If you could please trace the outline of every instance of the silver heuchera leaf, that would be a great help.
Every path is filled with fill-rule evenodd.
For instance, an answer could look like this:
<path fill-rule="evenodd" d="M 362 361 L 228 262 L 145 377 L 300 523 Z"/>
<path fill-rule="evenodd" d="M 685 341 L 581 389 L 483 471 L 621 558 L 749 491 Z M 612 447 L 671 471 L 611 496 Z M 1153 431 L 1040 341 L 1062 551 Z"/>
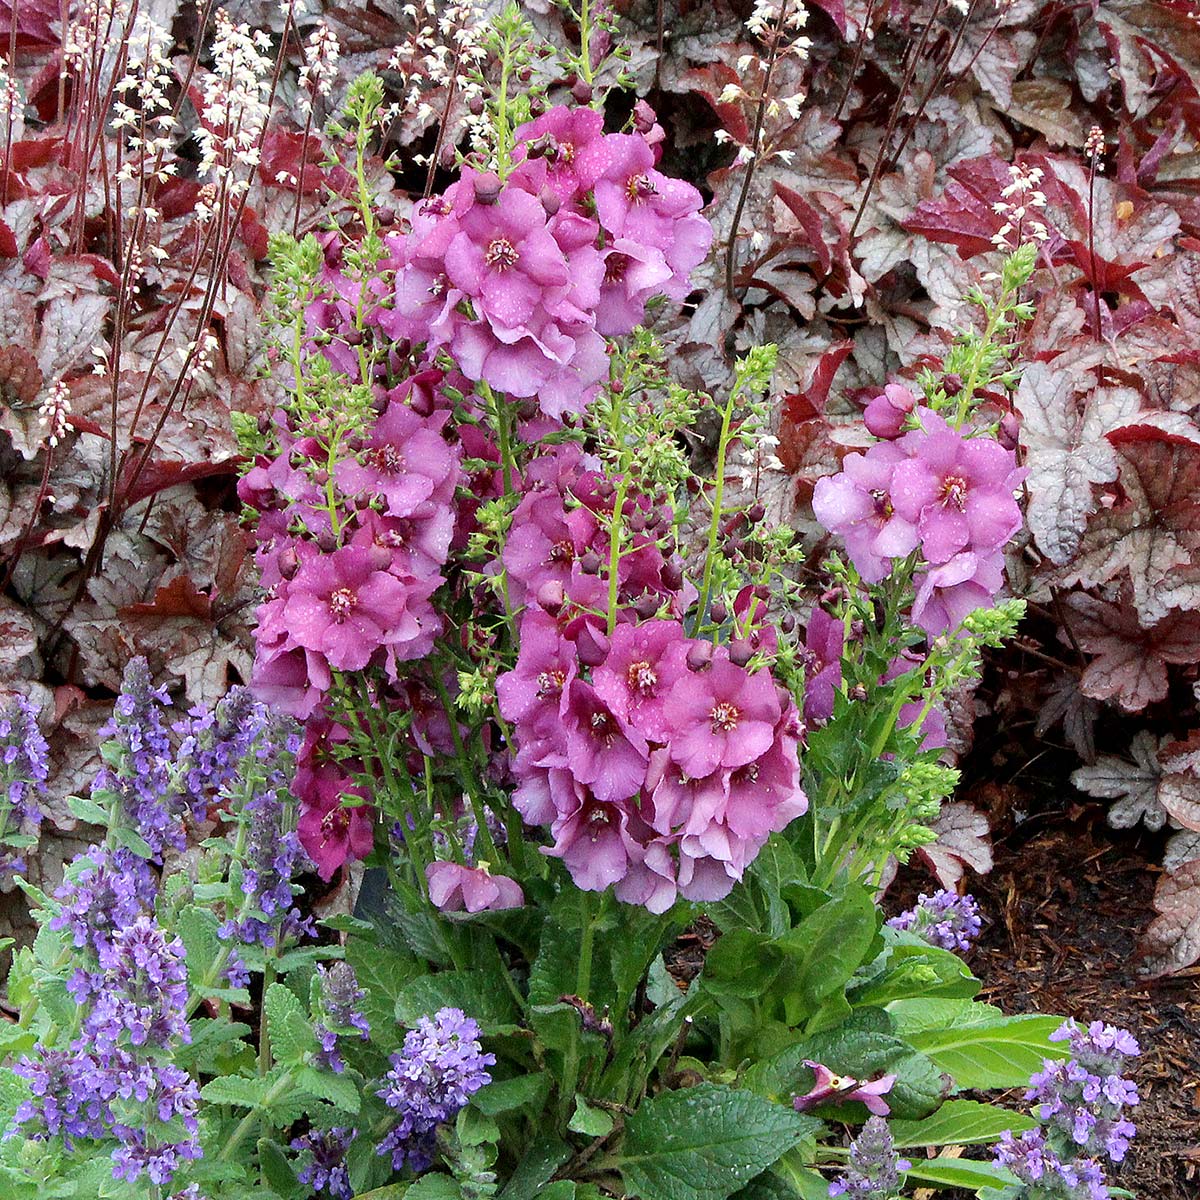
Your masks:
<path fill-rule="evenodd" d="M 1183 866 L 1195 859 L 1200 859 L 1200 831 L 1184 830 L 1173 835 L 1169 840 L 1164 854 L 1163 867 L 1168 874 L 1174 874 Z"/>
<path fill-rule="evenodd" d="M 944 805 L 938 818 L 931 827 L 938 835 L 937 840 L 920 848 L 917 853 L 925 859 L 943 887 L 954 890 L 968 866 L 978 873 L 985 874 L 991 870 L 993 865 L 989 825 L 986 815 L 968 804 L 957 802 Z"/>
<path fill-rule="evenodd" d="M 1115 828 L 1131 828 L 1141 822 L 1150 830 L 1160 830 L 1166 822 L 1167 813 L 1159 798 L 1162 769 L 1158 757 L 1159 743 L 1152 733 L 1142 730 L 1134 738 L 1129 749 L 1133 761 L 1114 755 L 1100 755 L 1094 764 L 1081 767 L 1071 774 L 1071 782 L 1081 791 L 1098 798 L 1115 800 L 1108 813 L 1108 823 Z"/>
<path fill-rule="evenodd" d="M 1164 876 L 1158 887 L 1154 903 L 1160 915 L 1149 926 L 1143 939 L 1141 973 L 1154 978 L 1181 970 L 1200 959 L 1200 857 L 1181 865 L 1173 874 Z"/>
<path fill-rule="evenodd" d="M 1026 519 L 1039 548 L 1056 564 L 1065 563 L 1076 551 L 1089 514 L 1097 508 L 1092 485 L 1113 482 L 1118 476 L 1117 453 L 1104 435 L 1109 429 L 1131 418 L 1141 405 L 1137 393 L 1127 388 L 1094 388 L 1094 373 L 1082 374 L 1049 363 L 1035 362 L 1026 369 L 1014 401 L 1021 420 L 1020 442 L 1025 451 L 1030 499 Z"/>

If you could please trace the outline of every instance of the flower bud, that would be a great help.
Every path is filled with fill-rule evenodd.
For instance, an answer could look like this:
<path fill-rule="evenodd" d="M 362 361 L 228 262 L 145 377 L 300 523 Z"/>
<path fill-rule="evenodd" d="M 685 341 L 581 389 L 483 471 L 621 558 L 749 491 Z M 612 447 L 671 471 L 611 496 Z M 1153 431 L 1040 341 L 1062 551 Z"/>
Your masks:
<path fill-rule="evenodd" d="M 503 186 L 498 178 L 494 173 L 488 172 L 476 176 L 473 182 L 475 197 L 477 202 L 483 205 L 491 205 L 496 204 Z"/>
<path fill-rule="evenodd" d="M 1016 414 L 1011 412 L 1004 415 L 999 423 L 997 434 L 997 439 L 1004 448 L 1011 451 L 1015 451 L 1019 443 L 1020 422 Z"/>
<path fill-rule="evenodd" d="M 746 514 L 748 521 L 752 524 L 756 524 L 764 518 L 766 513 L 766 508 L 761 502 L 757 502 L 749 508 Z"/>
<path fill-rule="evenodd" d="M 539 606 L 552 616 L 557 615 L 562 609 L 565 603 L 565 594 L 561 582 L 554 580 L 548 580 L 539 587 L 536 596 L 536 601 Z"/>
<path fill-rule="evenodd" d="M 907 388 L 899 384 L 888 384 L 881 395 L 874 398 L 868 405 L 864 414 L 864 420 L 869 431 L 878 438 L 889 440 L 899 437 L 903 431 L 907 416 L 915 408 L 917 401 L 913 393 Z"/>
<path fill-rule="evenodd" d="M 717 624 L 722 624 L 728 619 L 728 609 L 725 603 L 719 600 L 714 600 L 710 606 L 710 617 L 713 622 Z"/>
<path fill-rule="evenodd" d="M 387 547 L 374 542 L 370 547 L 368 560 L 372 571 L 387 571 L 392 564 L 392 553 Z"/>
<path fill-rule="evenodd" d="M 686 659 L 687 665 L 690 670 L 698 672 L 708 667 L 711 663 L 713 655 L 713 644 L 707 641 L 696 641 L 689 648 Z"/>
<path fill-rule="evenodd" d="M 281 576 L 286 580 L 292 580 L 299 570 L 301 563 L 296 549 L 292 546 L 287 546 L 277 555 L 277 567 Z"/>
<path fill-rule="evenodd" d="M 645 100 L 639 100 L 635 103 L 633 114 L 635 131 L 639 134 L 644 135 L 649 133 L 656 123 L 656 113 Z"/>
<path fill-rule="evenodd" d="M 787 635 L 792 634 L 796 627 L 796 619 L 793 613 L 785 613 L 779 624 L 781 632 Z"/>
<path fill-rule="evenodd" d="M 423 418 L 430 416 L 434 409 L 434 402 L 431 390 L 425 387 L 418 386 L 412 388 L 407 399 L 409 406 L 415 414 Z"/>
<path fill-rule="evenodd" d="M 865 701 L 867 698 L 867 692 L 866 688 L 863 684 L 859 683 L 849 690 L 849 695 L 852 700 L 859 701 Z"/>
<path fill-rule="evenodd" d="M 576 638 L 576 650 L 579 661 L 585 666 L 596 667 L 602 664 L 607 657 L 610 645 L 609 639 L 606 634 L 589 623 L 585 623 Z"/>
<path fill-rule="evenodd" d="M 942 383 L 944 391 L 948 397 L 953 397 L 958 395 L 962 391 L 963 385 L 963 381 L 960 375 L 956 373 L 949 373 L 943 377 Z"/>
<path fill-rule="evenodd" d="M 583 105 L 589 104 L 593 97 L 593 90 L 592 86 L 582 79 L 578 79 L 571 89 L 572 96 L 578 104 Z"/>
<path fill-rule="evenodd" d="M 561 205 L 561 199 L 554 190 L 548 187 L 543 187 L 539 193 L 539 200 L 547 216 L 553 216 L 558 212 Z"/>
<path fill-rule="evenodd" d="M 660 571 L 660 578 L 664 587 L 671 591 L 676 591 L 680 589 L 683 583 L 683 571 L 682 566 L 676 559 L 666 559 Z"/>
<path fill-rule="evenodd" d="M 322 553 L 331 554 L 338 548 L 338 539 L 329 531 L 323 531 L 317 536 L 316 541 L 318 548 Z"/>
<path fill-rule="evenodd" d="M 661 603 L 660 597 L 653 593 L 648 592 L 639 597 L 632 607 L 639 617 L 645 620 L 649 619 L 657 613 Z"/>
<path fill-rule="evenodd" d="M 601 561 L 600 557 L 596 552 L 589 550 L 580 558 L 579 563 L 581 571 L 585 574 L 590 575 L 598 575 L 601 565 Z"/>
<path fill-rule="evenodd" d="M 754 649 L 750 641 L 746 639 L 734 639 L 729 644 L 728 649 L 730 661 L 736 666 L 744 668 L 754 655 Z"/>

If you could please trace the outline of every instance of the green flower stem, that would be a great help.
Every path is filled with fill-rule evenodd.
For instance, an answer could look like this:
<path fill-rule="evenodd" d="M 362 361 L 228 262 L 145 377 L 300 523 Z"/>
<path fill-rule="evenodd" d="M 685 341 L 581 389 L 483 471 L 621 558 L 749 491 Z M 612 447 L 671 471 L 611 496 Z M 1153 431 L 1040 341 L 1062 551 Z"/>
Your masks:
<path fill-rule="evenodd" d="M 608 593 L 607 632 L 610 638 L 615 630 L 617 619 L 617 606 L 619 581 L 620 535 L 623 509 L 629 485 L 627 476 L 623 475 L 617 487 L 609 530 L 610 550 L 608 574 Z"/>
<path fill-rule="evenodd" d="M 740 387 L 735 385 L 730 394 L 723 413 L 717 456 L 714 500 L 707 543 L 705 564 L 697 613 L 698 622 L 703 622 L 707 617 L 710 602 L 713 568 L 723 509 L 727 453 L 730 439 L 733 414 L 740 394 Z"/>
<path fill-rule="evenodd" d="M 264 1114 L 257 1108 L 248 1112 L 238 1125 L 229 1139 L 216 1156 L 216 1162 L 229 1162 L 250 1132 L 257 1127 Z M 295 1069 L 289 1069 L 273 1084 L 264 1097 L 261 1109 L 268 1110 L 273 1103 L 283 1097 L 294 1085 Z"/>
<path fill-rule="evenodd" d="M 452 702 L 439 671 L 435 669 L 432 673 L 433 683 L 448 719 L 461 781 L 468 797 L 477 827 L 477 837 L 481 839 L 486 860 L 492 864 L 501 858 L 486 822 L 486 809 L 474 783 L 475 764 L 467 752 L 461 737 Z"/>
<path fill-rule="evenodd" d="M 585 1002 L 590 989 L 594 941 L 595 912 L 591 893 L 580 888 L 578 893 L 580 915 L 582 927 L 580 952 L 576 976 L 576 995 Z M 559 1124 L 564 1127 L 569 1118 L 579 1078 L 582 1031 L 582 1017 L 573 1025 L 570 1042 L 564 1056 L 564 1070 L 559 1099 Z"/>

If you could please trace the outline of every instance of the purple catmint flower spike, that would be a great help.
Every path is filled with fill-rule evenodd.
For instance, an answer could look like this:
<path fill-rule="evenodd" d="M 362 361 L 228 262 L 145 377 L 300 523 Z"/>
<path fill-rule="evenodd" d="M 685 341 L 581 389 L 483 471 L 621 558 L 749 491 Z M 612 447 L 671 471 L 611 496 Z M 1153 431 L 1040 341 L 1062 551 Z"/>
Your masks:
<path fill-rule="evenodd" d="M 915 907 L 888 921 L 890 927 L 913 932 L 933 945 L 947 950 L 964 952 L 970 949 L 981 930 L 982 923 L 977 903 L 971 895 L 960 896 L 952 891 L 940 890 L 931 895 L 921 894 Z"/>
<path fill-rule="evenodd" d="M 487 1068 L 495 1063 L 494 1055 L 481 1051 L 479 1025 L 457 1008 L 440 1008 L 432 1018 L 424 1016 L 406 1036 L 402 1049 L 391 1056 L 392 1067 L 385 1078 L 385 1086 L 376 1093 L 398 1114 L 398 1122 L 380 1144 L 377 1153 L 390 1154 L 394 1170 L 406 1165 L 419 1174 L 432 1164 L 436 1151 L 436 1129 L 454 1118 L 475 1092 L 492 1080 Z"/>
<path fill-rule="evenodd" d="M 167 711 L 172 704 L 165 688 L 154 688 L 146 659 L 138 657 L 130 661 L 123 676 L 121 693 L 115 702 L 112 720 L 101 729 L 101 736 L 109 740 L 110 752 L 92 784 L 92 796 L 107 809 L 115 796 L 118 817 L 143 838 L 157 857 L 167 847 L 183 848 L 184 840 L 182 818 L 187 802 L 174 789 L 171 767 L 175 756 Z"/>
<path fill-rule="evenodd" d="M 1138 1043 L 1128 1031 L 1096 1021 L 1085 1030 L 1069 1020 L 1052 1035 L 1052 1040 L 1069 1042 L 1072 1057 L 1064 1061 L 1045 1060 L 1042 1071 L 1033 1076 L 1025 1098 L 1034 1102 L 1034 1114 L 1077 1149 L 1078 1154 L 1122 1162 L 1137 1127 L 1125 1116 L 1125 1110 L 1140 1103 L 1136 1085 L 1122 1074 L 1127 1058 L 1140 1054 Z"/>
<path fill-rule="evenodd" d="M 363 1040 L 367 1040 L 370 1032 L 369 1023 L 360 1010 L 367 993 L 359 987 L 354 968 L 348 962 L 338 961 L 329 966 L 319 965 L 321 1020 L 313 1027 L 321 1047 L 316 1058 L 321 1065 L 335 1073 L 340 1073 L 346 1068 L 337 1048 L 339 1037 L 356 1033 Z"/>
<path fill-rule="evenodd" d="M 297 1172 L 297 1180 L 319 1194 L 327 1195 L 331 1200 L 351 1200 L 353 1193 L 345 1160 L 349 1148 L 357 1136 L 357 1128 L 335 1127 L 328 1130 L 311 1130 L 302 1136 L 292 1140 L 290 1147 L 300 1155 L 300 1168 Z"/>
<path fill-rule="evenodd" d="M 76 949 L 87 947 L 96 955 L 109 945 L 115 932 L 131 924 L 142 914 L 152 909 L 157 892 L 157 879 L 150 864 L 126 848 L 95 845 L 72 861 L 64 882 L 54 894 L 61 910 L 50 921 L 50 929 L 70 931 Z"/>
<path fill-rule="evenodd" d="M 49 747 L 38 725 L 36 706 L 24 696 L 17 695 L 0 705 L 0 836 L 27 832 L 41 825 L 42 815 L 36 796 L 44 791 L 49 775 Z M 25 865 L 20 856 L 0 850 L 0 870 L 21 871 Z"/>
<path fill-rule="evenodd" d="M 1048 1143 L 1045 1128 L 1036 1128 L 1015 1136 L 1010 1133 L 1004 1133 L 994 1149 L 994 1161 L 1012 1172 L 1025 1187 L 1021 1194 L 1035 1200 L 1108 1200 L 1111 1194 L 1107 1186 L 1103 1169 L 1094 1159 L 1062 1159 Z"/>
<path fill-rule="evenodd" d="M 900 1186 L 900 1174 L 912 1165 L 907 1161 L 900 1159 L 894 1148 L 894 1142 L 886 1121 L 881 1116 L 872 1116 L 865 1124 L 857 1138 L 851 1143 L 848 1169 L 829 1185 L 830 1197 L 845 1196 L 857 1200 L 893 1200 Z"/>

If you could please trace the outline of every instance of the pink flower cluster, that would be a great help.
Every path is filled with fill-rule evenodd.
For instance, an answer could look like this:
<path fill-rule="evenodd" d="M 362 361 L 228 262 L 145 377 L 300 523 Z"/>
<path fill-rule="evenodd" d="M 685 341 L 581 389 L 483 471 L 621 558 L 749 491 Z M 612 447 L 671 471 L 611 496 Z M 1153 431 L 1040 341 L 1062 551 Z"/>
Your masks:
<path fill-rule="evenodd" d="M 412 401 L 426 381 L 416 376 L 381 398 L 379 415 L 331 461 L 330 447 L 323 439 L 290 433 L 281 413 L 280 453 L 261 457 L 239 483 L 239 497 L 257 510 L 256 559 L 267 597 L 257 610 L 257 653 L 252 683 L 259 698 L 301 719 L 311 718 L 296 789 L 304 804 L 299 830 L 306 849 L 327 878 L 348 857 L 361 857 L 372 845 L 370 808 L 344 809 L 341 796 L 353 790 L 344 770 L 314 751 L 329 734 L 322 707 L 335 671 L 357 671 L 376 665 L 397 681 L 399 664 L 427 656 L 442 625 L 431 599 L 440 585 L 455 529 L 455 489 L 461 477 L 460 450 L 447 438 L 446 413 Z"/>
<path fill-rule="evenodd" d="M 884 394 L 874 425 L 880 431 L 894 432 L 894 440 L 883 440 L 864 453 L 851 454 L 843 461 L 841 473 L 818 480 L 813 497 L 814 513 L 825 527 L 843 538 L 852 563 L 866 582 L 878 582 L 890 573 L 894 562 L 919 549 L 924 562 L 915 579 L 917 594 L 912 613 L 914 622 L 931 634 L 956 630 L 971 611 L 988 606 L 1003 584 L 1003 547 L 1022 524 L 1014 493 L 1024 476 L 1012 452 L 988 435 L 965 436 L 928 407 L 915 408 L 917 427 L 901 433 L 902 421 L 890 419 L 888 412 L 902 412 L 904 398 Z"/>
<path fill-rule="evenodd" d="M 406 401 L 411 388 L 403 385 L 388 398 L 372 427 L 361 434 L 330 470 L 328 445 L 316 438 L 281 434 L 281 452 L 274 458 L 263 457 L 239 482 L 239 496 L 258 511 L 256 560 L 269 598 L 259 607 L 254 685 L 261 698 L 301 719 L 314 713 L 331 684 L 331 671 L 356 671 L 378 663 L 395 679 L 397 663 L 426 656 L 441 626 L 430 599 L 440 583 L 455 526 L 454 492 L 460 476 L 459 451 L 446 440 L 444 411 L 420 417 Z M 328 509 L 328 497 L 334 497 L 334 517 Z"/>
<path fill-rule="evenodd" d="M 391 240 L 396 279 L 394 306 L 378 317 L 389 336 L 427 346 L 427 354 L 445 346 L 464 374 L 512 397 L 536 397 L 543 412 L 553 418 L 584 411 L 609 367 L 604 337 L 626 334 L 643 320 L 646 302 L 658 293 L 679 299 L 689 292 L 688 273 L 705 258 L 713 233 L 699 212 L 701 197 L 692 186 L 656 171 L 657 147 L 643 134 L 604 134 L 602 114 L 594 110 L 558 107 L 517 130 L 516 166 L 503 182 L 494 174 L 470 169 L 442 195 L 419 204 L 410 231 Z"/>
<path fill-rule="evenodd" d="M 562 860 L 579 888 L 598 891 L 614 885 L 617 897 L 662 913 L 681 895 L 693 901 L 725 897 L 768 838 L 808 808 L 799 777 L 800 718 L 790 694 L 777 687 L 768 668 L 752 672 L 732 661 L 727 648 L 686 636 L 679 620 L 656 616 L 640 619 L 635 607 L 622 608 L 611 635 L 594 617 L 558 597 L 574 583 L 571 575 L 543 580 L 522 620 L 517 667 L 496 681 L 501 713 L 512 725 L 516 744 L 514 805 L 529 824 L 549 826 L 552 845 L 545 852 Z"/>
<path fill-rule="evenodd" d="M 474 531 L 478 505 L 514 485 L 522 494 L 502 556 L 487 569 L 503 576 L 507 602 L 515 609 L 529 605 L 595 656 L 602 636 L 594 614 L 609 608 L 608 564 L 615 489 L 597 462 L 569 443 L 503 470 L 478 398 L 488 385 L 516 410 L 519 435 L 528 441 L 562 430 L 561 417 L 584 411 L 610 370 L 606 338 L 626 334 L 643 321 L 648 300 L 659 295 L 682 300 L 713 238 L 697 190 L 656 170 L 662 132 L 641 112 L 633 133 L 605 134 L 600 112 L 555 108 L 518 130 L 506 178 L 470 168 L 443 194 L 418 204 L 403 230 L 386 235 L 388 255 L 379 278 L 360 283 L 334 234 L 325 239 L 320 295 L 303 312 L 309 351 L 323 355 L 335 371 L 373 389 L 375 416 L 367 427 L 333 444 L 320 421 L 277 414 L 277 452 L 260 458 L 242 480 L 238 494 L 257 512 L 256 557 L 267 596 L 259 608 L 254 686 L 262 700 L 309 722 L 294 787 L 301 802 L 299 836 L 323 878 L 372 849 L 377 823 L 368 790 L 354 781 L 364 765 L 343 758 L 349 731 L 332 720 L 326 704 L 337 673 L 370 672 L 375 702 L 409 712 L 412 753 L 436 757 L 453 751 L 450 718 L 430 701 L 429 658 L 444 629 L 434 594 L 448 581 L 454 598 L 467 599 L 466 580 L 446 568 Z M 696 597 L 670 541 L 672 514 L 652 497 L 629 495 L 624 502 L 623 525 L 637 530 L 618 558 L 616 598 L 629 621 L 665 613 L 679 618 Z M 431 863 L 426 881 L 432 899 L 445 909 L 502 908 L 523 902 L 519 885 L 470 860 Z M 718 850 L 706 854 L 742 867 L 748 850 Z M 731 816 L 739 846 L 755 837 Z M 447 354 L 457 367 L 449 377 L 440 369 Z M 458 678 L 452 669 L 444 680 L 453 694 Z M 418 373 L 392 386 L 415 363 Z"/>

